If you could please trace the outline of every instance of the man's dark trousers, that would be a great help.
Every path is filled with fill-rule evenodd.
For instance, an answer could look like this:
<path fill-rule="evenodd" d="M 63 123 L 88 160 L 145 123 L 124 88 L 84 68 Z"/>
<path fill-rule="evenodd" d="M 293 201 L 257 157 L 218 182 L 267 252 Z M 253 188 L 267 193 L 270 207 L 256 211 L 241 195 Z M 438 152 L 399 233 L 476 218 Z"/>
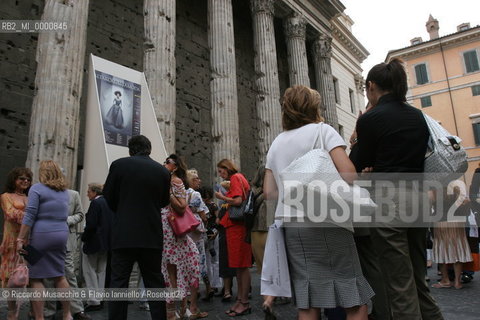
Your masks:
<path fill-rule="evenodd" d="M 129 280 L 134 263 L 138 263 L 144 282 L 146 288 L 165 288 L 163 276 L 161 271 L 162 253 L 162 249 L 140 248 L 126 248 L 122 249 L 112 249 L 111 272 L 110 288 L 128 288 Z M 110 320 L 122 320 L 127 319 L 128 305 L 128 301 L 110 301 L 109 306 L 108 315 Z M 152 320 L 166 320 L 166 308 L 165 301 L 160 301 L 149 301 L 150 311 Z"/>

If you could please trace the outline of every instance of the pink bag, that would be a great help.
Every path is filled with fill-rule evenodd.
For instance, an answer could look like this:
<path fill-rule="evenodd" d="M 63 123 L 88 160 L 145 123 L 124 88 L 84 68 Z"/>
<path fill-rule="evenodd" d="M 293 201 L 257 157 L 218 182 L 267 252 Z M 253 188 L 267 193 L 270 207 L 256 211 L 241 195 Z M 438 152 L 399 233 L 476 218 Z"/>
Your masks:
<path fill-rule="evenodd" d="M 201 223 L 196 219 L 191 210 L 187 204 L 184 214 L 178 214 L 172 209 L 169 214 L 167 218 L 170 225 L 176 237 L 182 237 L 195 230 Z"/>
<path fill-rule="evenodd" d="M 16 266 L 15 268 L 10 275 L 10 277 L 8 283 L 8 288 L 23 288 L 27 286 L 29 282 L 29 270 L 22 256 L 18 256 Z"/>

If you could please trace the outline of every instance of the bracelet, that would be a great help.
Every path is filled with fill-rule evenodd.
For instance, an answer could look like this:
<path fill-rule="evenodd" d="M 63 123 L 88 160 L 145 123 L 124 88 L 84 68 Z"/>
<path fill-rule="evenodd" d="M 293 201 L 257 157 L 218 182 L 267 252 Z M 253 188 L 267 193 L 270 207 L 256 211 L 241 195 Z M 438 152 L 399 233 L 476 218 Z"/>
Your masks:
<path fill-rule="evenodd" d="M 26 241 L 23 239 L 17 238 L 16 241 L 18 242 L 22 242 L 22 243 Z"/>

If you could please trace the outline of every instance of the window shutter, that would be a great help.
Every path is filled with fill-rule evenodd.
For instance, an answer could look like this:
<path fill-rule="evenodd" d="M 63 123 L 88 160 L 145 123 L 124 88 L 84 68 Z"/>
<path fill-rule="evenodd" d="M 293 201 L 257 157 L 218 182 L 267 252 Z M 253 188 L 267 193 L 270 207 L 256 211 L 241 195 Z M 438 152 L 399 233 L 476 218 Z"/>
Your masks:
<path fill-rule="evenodd" d="M 464 56 L 466 71 L 467 73 L 474 72 L 480 70 L 480 68 L 476 51 L 475 50 L 471 50 L 473 51 L 464 52 Z"/>

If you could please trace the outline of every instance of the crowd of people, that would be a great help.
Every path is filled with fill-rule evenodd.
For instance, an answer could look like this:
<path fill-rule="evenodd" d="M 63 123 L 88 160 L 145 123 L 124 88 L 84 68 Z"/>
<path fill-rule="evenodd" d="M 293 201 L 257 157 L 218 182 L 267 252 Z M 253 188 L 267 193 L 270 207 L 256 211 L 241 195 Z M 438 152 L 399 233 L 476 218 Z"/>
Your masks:
<path fill-rule="evenodd" d="M 146 288 L 167 288 L 179 290 L 180 299 L 142 301 L 142 307 L 150 312 L 152 319 L 200 319 L 210 316 L 200 309 L 199 296 L 205 303 L 217 296 L 231 305 L 224 313 L 230 317 L 249 315 L 252 310 L 249 299 L 252 287 L 250 269 L 254 263 L 260 273 L 264 262 L 274 253 L 264 251 L 272 221 L 285 218 L 283 171 L 294 161 L 316 149 L 323 149 L 330 157 L 341 178 L 349 184 L 369 173 L 422 173 L 430 133 L 421 111 L 406 103 L 407 81 L 401 60 L 395 59 L 372 67 L 366 79 L 367 110 L 359 116 L 348 154 L 346 142 L 332 127 L 324 123 L 320 113 L 321 98 L 318 92 L 305 86 L 294 86 L 286 90 L 282 100 L 282 131 L 272 143 L 263 166 L 259 167 L 250 183 L 230 158 L 217 163 L 217 174 L 222 181 L 213 188 L 201 185 L 200 172 L 189 168 L 182 157 L 171 153 L 162 165 L 150 158 L 151 144 L 146 136 L 133 136 L 128 143 L 130 157 L 118 159 L 111 164 L 105 184 L 93 182 L 88 185 L 89 209 L 84 215 L 78 192 L 68 189 L 62 170 L 55 161 L 47 160 L 40 163 L 37 183 L 32 185 L 33 173 L 27 168 L 15 168 L 8 174 L 5 192 L 1 196 L 1 205 L 4 216 L 4 230 L 0 252 L 1 258 L 0 277 L 2 288 L 9 287 L 9 280 L 23 255 L 39 260 L 29 263 L 29 287 L 38 289 L 79 287 L 77 280 L 79 265 L 85 287 L 99 290 L 105 288 L 128 288 L 132 270 L 138 265 L 140 286 Z M 390 225 L 352 230 L 333 223 L 319 227 L 306 215 L 297 210 L 294 217 L 302 219 L 303 225 L 293 221 L 285 222 L 283 228 L 293 302 L 298 310 L 298 320 L 319 319 L 323 308 L 330 319 L 443 320 L 440 309 L 431 295 L 426 279 L 428 228 Z M 474 200 L 480 193 L 473 183 L 469 193 L 472 202 L 464 195 L 460 208 L 469 219 L 470 226 L 453 222 L 439 222 L 433 226 L 432 259 L 439 264 L 440 281 L 431 285 L 435 288 L 462 288 L 462 271 L 475 271 L 479 264 L 471 257 L 478 256 L 478 230 L 475 219 L 478 210 Z M 62 301 L 62 319 L 90 319 L 88 312 L 102 309 L 105 302 L 91 296 L 85 305 L 80 301 Z M 31 300 L 30 317 L 41 320 L 55 313 L 56 305 L 39 300 Z M 108 301 L 108 315 L 111 320 L 127 319 L 128 301 Z M 171 221 L 192 213 L 197 228 L 180 236 Z M 236 218 L 232 211 L 246 201 L 253 192 L 253 220 Z M 264 296 L 265 319 L 282 319 L 275 312 L 274 301 L 285 297 Z M 393 203 L 398 204 L 405 198 L 422 191 L 410 186 L 394 190 Z M 8 301 L 8 320 L 18 319 L 18 310 L 16 301 Z M 398 216 L 414 208 L 397 204 L 392 215 Z M 448 202 L 458 201 L 461 195 L 460 189 L 454 189 Z M 80 247 L 75 236 L 82 225 Z M 232 289 L 235 278 L 237 291 L 234 296 Z M 450 277 L 449 265 L 453 265 L 453 277 Z M 201 281 L 206 291 L 200 294 Z M 277 204 L 270 208 L 267 201 Z M 369 315 L 370 300 L 373 306 Z"/>

